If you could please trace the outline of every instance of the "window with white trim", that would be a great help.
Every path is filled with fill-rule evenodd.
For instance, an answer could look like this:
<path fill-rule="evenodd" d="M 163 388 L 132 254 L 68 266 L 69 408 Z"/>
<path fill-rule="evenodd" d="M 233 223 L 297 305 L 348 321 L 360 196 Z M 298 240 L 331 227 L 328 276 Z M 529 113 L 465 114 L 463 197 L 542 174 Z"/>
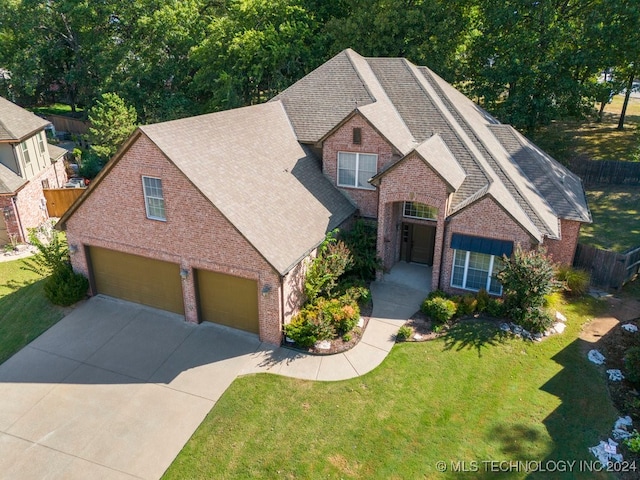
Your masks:
<path fill-rule="evenodd" d="M 338 169 L 337 182 L 338 186 L 375 190 L 375 187 L 368 183 L 369 179 L 376 175 L 377 171 L 377 154 L 371 154 L 340 152 L 338 154 Z"/>
<path fill-rule="evenodd" d="M 44 136 L 44 132 L 40 132 L 38 135 L 38 142 L 40 150 L 40 153 L 44 154 L 46 149 L 45 147 Z"/>
<path fill-rule="evenodd" d="M 433 220 L 437 220 L 438 210 L 437 208 L 424 204 L 416 202 L 404 202 L 404 208 L 403 213 L 404 217 L 411 218 Z"/>
<path fill-rule="evenodd" d="M 492 294 L 501 295 L 502 291 L 502 287 L 495 275 L 499 272 L 502 265 L 502 261 L 500 257 L 493 255 L 467 251 L 463 250 L 454 250 L 453 267 L 451 281 L 451 286 L 468 290 L 478 291 L 483 289 Z"/>
<path fill-rule="evenodd" d="M 26 164 L 30 164 L 31 160 L 28 148 L 26 141 L 24 141 L 20 143 L 20 144 L 24 160 Z"/>
<path fill-rule="evenodd" d="M 165 209 L 165 204 L 163 194 L 162 181 L 158 178 L 142 176 L 146 211 L 147 218 L 155 220 L 166 220 Z"/>

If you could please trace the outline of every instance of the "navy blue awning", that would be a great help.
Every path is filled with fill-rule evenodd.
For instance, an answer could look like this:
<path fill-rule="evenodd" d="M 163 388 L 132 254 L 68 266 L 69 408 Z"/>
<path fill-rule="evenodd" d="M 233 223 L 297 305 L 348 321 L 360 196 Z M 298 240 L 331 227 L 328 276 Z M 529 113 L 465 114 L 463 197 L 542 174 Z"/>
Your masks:
<path fill-rule="evenodd" d="M 486 238 L 453 233 L 451 241 L 451 248 L 455 249 L 499 256 L 505 255 L 509 258 L 513 251 L 513 242 L 509 241 Z"/>

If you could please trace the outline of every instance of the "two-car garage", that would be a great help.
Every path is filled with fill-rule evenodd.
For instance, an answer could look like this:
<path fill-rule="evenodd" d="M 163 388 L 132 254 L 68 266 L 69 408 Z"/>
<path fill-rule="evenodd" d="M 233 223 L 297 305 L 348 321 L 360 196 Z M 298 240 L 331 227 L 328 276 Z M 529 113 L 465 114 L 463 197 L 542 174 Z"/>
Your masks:
<path fill-rule="evenodd" d="M 87 248 L 94 292 L 138 303 L 184 315 L 183 282 L 178 264 L 112 250 L 92 246 Z M 200 321 L 208 321 L 259 334 L 258 309 L 258 290 L 257 281 L 206 270 L 196 269 L 192 280 L 183 281 L 194 281 Z"/>

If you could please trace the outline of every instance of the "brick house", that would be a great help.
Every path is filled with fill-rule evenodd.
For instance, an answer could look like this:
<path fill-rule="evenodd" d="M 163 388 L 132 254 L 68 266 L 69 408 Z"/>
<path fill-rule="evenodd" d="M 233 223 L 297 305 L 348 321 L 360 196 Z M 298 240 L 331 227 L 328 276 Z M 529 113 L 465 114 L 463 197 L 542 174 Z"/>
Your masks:
<path fill-rule="evenodd" d="M 63 160 L 66 150 L 47 143 L 45 127 L 50 123 L 0 96 L 0 246 L 12 241 L 25 242 L 28 236 L 28 229 L 37 227 L 49 218 L 42 188 L 59 188 L 65 183 L 66 177 Z"/>
<path fill-rule="evenodd" d="M 427 264 L 432 286 L 456 293 L 484 289 L 499 296 L 502 286 L 493 278 L 502 254 L 510 254 L 518 243 L 525 249 L 543 244 L 556 261 L 571 264 L 581 223 L 591 221 L 581 181 L 508 125 L 503 125 L 425 67 L 418 67 L 401 58 L 364 58 L 348 48 L 267 103 L 139 128 L 59 223 L 68 233 L 74 268 L 89 276 L 92 293 L 104 293 L 178 312 L 191 322 L 208 320 L 258 333 L 264 341 L 279 344 L 283 327 L 300 306 L 304 263 L 330 230 L 360 216 L 378 223 L 377 249 L 386 271 L 400 261 Z"/>

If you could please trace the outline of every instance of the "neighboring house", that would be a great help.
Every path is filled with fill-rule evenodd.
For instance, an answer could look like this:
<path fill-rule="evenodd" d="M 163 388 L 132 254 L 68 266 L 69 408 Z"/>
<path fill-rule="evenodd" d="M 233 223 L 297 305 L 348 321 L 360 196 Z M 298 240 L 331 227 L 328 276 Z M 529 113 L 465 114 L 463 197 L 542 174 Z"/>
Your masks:
<path fill-rule="evenodd" d="M 29 228 L 37 227 L 49 218 L 43 193 L 43 188 L 60 188 L 66 180 L 63 158 L 66 153 L 64 149 L 48 144 L 44 128 L 50 123 L 0 96 L 0 246 L 13 241 L 23 242 L 27 241 Z"/>
<path fill-rule="evenodd" d="M 387 271 L 399 260 L 429 265 L 432 287 L 459 293 L 484 289 L 499 296 L 501 287 L 494 277 L 501 254 L 510 254 L 518 243 L 526 249 L 542 244 L 557 262 L 572 263 L 581 223 L 591 221 L 581 181 L 512 128 L 503 125 L 425 67 L 418 67 L 401 58 L 366 58 L 346 49 L 266 104 L 140 127 L 83 195 L 62 218 L 59 226 L 66 228 L 75 269 L 89 276 L 92 293 L 104 293 L 177 312 L 193 322 L 207 320 L 259 333 L 264 342 L 281 343 L 283 326 L 300 307 L 305 262 L 330 230 L 360 216 L 378 223 L 378 253 Z"/>

